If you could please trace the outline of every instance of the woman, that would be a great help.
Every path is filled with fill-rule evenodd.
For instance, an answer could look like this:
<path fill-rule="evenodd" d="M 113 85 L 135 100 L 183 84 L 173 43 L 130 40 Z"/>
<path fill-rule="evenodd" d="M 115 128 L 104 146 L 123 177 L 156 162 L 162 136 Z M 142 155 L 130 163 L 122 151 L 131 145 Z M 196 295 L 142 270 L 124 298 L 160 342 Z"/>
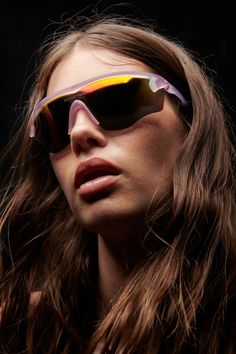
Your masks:
<path fill-rule="evenodd" d="M 212 85 L 191 56 L 182 46 L 149 29 L 122 20 L 106 19 L 89 23 L 77 30 L 75 26 L 54 37 L 54 42 L 45 47 L 45 54 L 38 72 L 21 133 L 22 141 L 11 182 L 2 202 L 1 230 L 4 237 L 1 295 L 2 310 L 1 323 L 1 353 L 138 353 L 142 354 L 173 353 L 229 354 L 235 352 L 235 227 L 235 187 L 233 171 L 233 150 L 227 132 L 227 124 L 220 100 Z"/>

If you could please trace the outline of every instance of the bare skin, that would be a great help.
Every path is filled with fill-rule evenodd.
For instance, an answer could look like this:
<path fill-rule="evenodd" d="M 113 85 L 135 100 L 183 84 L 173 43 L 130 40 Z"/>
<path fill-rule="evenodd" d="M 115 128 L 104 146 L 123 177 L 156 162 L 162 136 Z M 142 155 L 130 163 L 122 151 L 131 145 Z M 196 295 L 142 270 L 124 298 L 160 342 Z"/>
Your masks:
<path fill-rule="evenodd" d="M 57 178 L 64 192 L 70 206 L 79 223 L 84 228 L 97 233 L 98 238 L 99 286 L 102 300 L 105 304 L 111 299 L 124 280 L 127 275 L 127 260 L 124 253 L 127 244 L 131 238 L 142 239 L 146 231 L 143 227 L 143 222 L 148 208 L 153 197 L 161 199 L 168 191 L 171 185 L 173 166 L 183 141 L 185 133 L 184 126 L 172 101 L 165 97 L 164 109 L 160 112 L 148 115 L 137 122 L 131 127 L 117 131 L 106 131 L 94 123 L 85 111 L 81 110 L 77 113 L 76 122 L 71 132 L 71 144 L 61 152 L 50 154 L 51 163 Z M 107 50 L 86 48 L 79 47 L 61 61 L 55 69 L 50 79 L 47 93 L 52 94 L 57 91 L 102 74 L 120 71 L 152 71 L 148 67 L 137 61 Z M 75 173 L 80 163 L 95 158 L 101 158 L 115 165 L 121 171 L 109 190 L 109 187 L 104 195 L 98 196 L 92 202 L 81 196 L 80 190 L 76 189 L 73 182 Z M 138 241 L 135 252 L 139 258 L 141 254 Z"/>

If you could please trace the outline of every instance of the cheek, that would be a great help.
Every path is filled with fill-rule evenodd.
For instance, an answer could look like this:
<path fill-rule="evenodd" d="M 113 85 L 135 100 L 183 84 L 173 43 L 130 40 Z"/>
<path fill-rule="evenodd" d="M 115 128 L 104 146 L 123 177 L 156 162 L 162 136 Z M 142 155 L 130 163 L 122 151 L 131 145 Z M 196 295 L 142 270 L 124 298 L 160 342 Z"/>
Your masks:
<path fill-rule="evenodd" d="M 174 166 L 177 157 L 181 149 L 184 139 L 185 135 L 185 131 L 182 125 L 177 122 L 174 124 L 167 124 L 168 122 L 160 124 L 158 129 L 153 129 L 149 137 L 148 142 L 148 150 L 151 151 L 151 155 L 153 158 L 153 162 L 158 160 L 163 166 L 163 168 L 171 169 L 172 170 Z"/>
<path fill-rule="evenodd" d="M 156 166 L 161 167 L 169 169 L 173 165 L 180 150 L 182 144 L 182 140 L 169 133 L 168 131 L 160 130 L 153 129 L 152 131 L 148 131 L 141 135 L 140 138 L 135 140 L 131 148 L 133 152 L 136 156 L 140 156 L 143 164 L 145 165 L 149 165 L 150 169 L 152 169 Z"/>
<path fill-rule="evenodd" d="M 129 153 L 133 163 L 130 161 L 133 167 L 136 166 L 137 172 L 143 178 L 148 176 L 149 181 L 155 181 L 158 183 L 168 180 L 172 177 L 174 164 L 181 148 L 184 138 L 184 132 L 179 124 L 178 125 L 170 126 L 162 124 L 159 124 L 154 121 L 151 125 L 147 121 L 144 129 L 140 129 L 138 134 L 126 141 L 123 145 Z"/>
<path fill-rule="evenodd" d="M 66 197 L 69 191 L 69 183 L 70 175 L 72 174 L 71 167 L 72 165 L 69 159 L 65 157 L 61 157 L 59 158 L 56 154 L 52 154 L 50 157 L 51 162 L 53 170 L 58 181 L 62 189 L 66 195 Z"/>

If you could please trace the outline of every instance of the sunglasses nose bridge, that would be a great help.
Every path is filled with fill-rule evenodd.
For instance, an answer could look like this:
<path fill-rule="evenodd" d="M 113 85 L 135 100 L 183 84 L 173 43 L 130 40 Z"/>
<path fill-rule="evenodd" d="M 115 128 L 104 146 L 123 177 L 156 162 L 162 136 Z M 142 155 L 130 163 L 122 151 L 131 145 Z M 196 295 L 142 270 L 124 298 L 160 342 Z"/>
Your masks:
<path fill-rule="evenodd" d="M 99 125 L 99 123 L 98 121 L 93 115 L 88 108 L 82 101 L 76 100 L 71 104 L 71 105 L 69 113 L 68 133 L 69 135 L 75 124 L 78 111 L 82 109 L 82 111 L 83 109 L 94 124 Z"/>
<path fill-rule="evenodd" d="M 71 149 L 73 153 L 77 154 L 82 151 L 86 151 L 95 146 L 100 147 L 105 147 L 107 143 L 107 139 L 103 131 L 97 127 L 99 123 L 86 106 L 83 102 L 79 101 L 74 101 L 71 106 L 69 114 L 69 119 L 70 121 L 69 126 L 69 130 Z"/>

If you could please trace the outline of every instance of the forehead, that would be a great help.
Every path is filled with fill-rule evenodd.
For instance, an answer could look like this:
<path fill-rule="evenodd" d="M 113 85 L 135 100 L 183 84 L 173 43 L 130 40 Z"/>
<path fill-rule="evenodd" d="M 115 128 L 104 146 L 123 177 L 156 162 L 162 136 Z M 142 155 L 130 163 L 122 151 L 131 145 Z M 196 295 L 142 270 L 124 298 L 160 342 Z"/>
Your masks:
<path fill-rule="evenodd" d="M 50 78 L 47 91 L 47 95 L 51 94 L 62 89 L 72 86 L 81 82 L 103 74 L 121 71 L 141 71 L 152 72 L 152 70 L 146 65 L 137 60 L 125 56 L 108 50 L 102 49 L 76 47 L 72 52 L 61 60 L 54 70 Z"/>

